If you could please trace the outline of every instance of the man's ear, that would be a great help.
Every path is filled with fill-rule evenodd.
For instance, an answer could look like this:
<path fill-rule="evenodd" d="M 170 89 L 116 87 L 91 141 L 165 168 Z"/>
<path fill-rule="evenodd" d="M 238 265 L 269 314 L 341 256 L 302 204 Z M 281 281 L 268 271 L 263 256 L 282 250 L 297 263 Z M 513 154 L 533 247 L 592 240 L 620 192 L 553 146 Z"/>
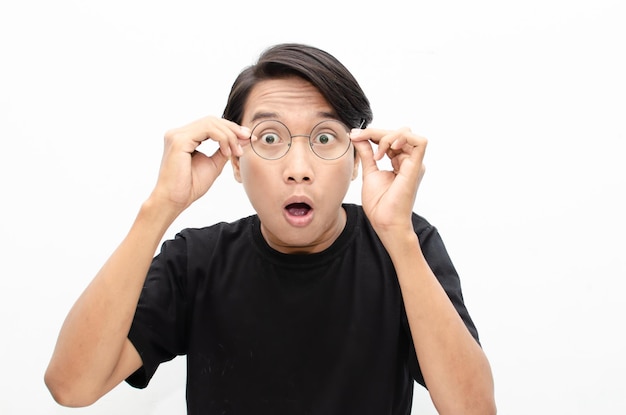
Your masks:
<path fill-rule="evenodd" d="M 359 154 L 355 149 L 354 154 L 354 164 L 352 176 L 351 180 L 355 180 L 358 176 L 358 172 L 360 164 L 360 156 Z"/>
<path fill-rule="evenodd" d="M 231 156 L 231 163 L 233 170 L 234 177 L 237 182 L 242 183 L 241 177 L 240 166 L 240 157 L 236 157 L 235 155 Z"/>

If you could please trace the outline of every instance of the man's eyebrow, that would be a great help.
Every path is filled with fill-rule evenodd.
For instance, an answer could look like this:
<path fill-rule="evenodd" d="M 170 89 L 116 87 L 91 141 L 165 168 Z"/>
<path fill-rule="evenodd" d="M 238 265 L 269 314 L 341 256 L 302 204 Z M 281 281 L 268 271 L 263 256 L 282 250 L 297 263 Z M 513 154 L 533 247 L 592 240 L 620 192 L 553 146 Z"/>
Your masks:
<path fill-rule="evenodd" d="M 263 119 L 274 119 L 278 118 L 278 114 L 277 113 L 269 112 L 257 112 L 259 113 L 255 113 L 250 122 L 254 122 Z"/>
<path fill-rule="evenodd" d="M 318 112 L 318 116 L 322 118 L 329 119 L 333 119 L 338 120 L 338 117 L 336 113 L 332 112 L 328 112 L 322 111 L 323 112 Z"/>

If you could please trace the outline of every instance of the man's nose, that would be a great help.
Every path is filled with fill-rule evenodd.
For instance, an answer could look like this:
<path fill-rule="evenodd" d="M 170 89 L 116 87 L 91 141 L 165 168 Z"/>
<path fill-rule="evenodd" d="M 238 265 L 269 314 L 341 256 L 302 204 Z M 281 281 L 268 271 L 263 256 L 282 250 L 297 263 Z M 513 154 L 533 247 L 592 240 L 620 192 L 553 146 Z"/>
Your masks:
<path fill-rule="evenodd" d="M 294 135 L 292 138 L 291 146 L 284 158 L 285 164 L 285 168 L 284 173 L 286 181 L 299 183 L 304 182 L 312 182 L 314 177 L 313 170 L 313 164 L 315 156 L 310 148 L 309 137 L 304 135 Z"/>

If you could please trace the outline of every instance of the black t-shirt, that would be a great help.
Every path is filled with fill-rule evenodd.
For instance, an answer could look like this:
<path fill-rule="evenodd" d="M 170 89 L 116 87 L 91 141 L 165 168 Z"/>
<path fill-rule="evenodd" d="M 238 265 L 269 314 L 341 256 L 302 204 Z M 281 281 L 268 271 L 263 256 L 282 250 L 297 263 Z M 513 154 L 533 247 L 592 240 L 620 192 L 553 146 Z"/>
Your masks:
<path fill-rule="evenodd" d="M 283 254 L 271 248 L 261 236 L 259 217 L 254 215 L 232 223 L 220 223 L 203 229 L 186 229 L 162 246 L 149 271 L 129 336 L 142 358 L 144 366 L 126 380 L 135 387 L 145 387 L 160 363 L 181 355 L 187 355 L 187 405 L 189 414 L 321 414 L 410 414 L 414 381 L 424 384 L 412 343 L 399 285 L 392 262 L 359 205 L 346 204 L 347 224 L 340 236 L 329 248 L 320 253 L 296 255 Z M 464 305 L 458 276 L 436 229 L 415 213 L 413 223 L 426 259 L 473 336 L 478 340 L 477 332 Z"/>

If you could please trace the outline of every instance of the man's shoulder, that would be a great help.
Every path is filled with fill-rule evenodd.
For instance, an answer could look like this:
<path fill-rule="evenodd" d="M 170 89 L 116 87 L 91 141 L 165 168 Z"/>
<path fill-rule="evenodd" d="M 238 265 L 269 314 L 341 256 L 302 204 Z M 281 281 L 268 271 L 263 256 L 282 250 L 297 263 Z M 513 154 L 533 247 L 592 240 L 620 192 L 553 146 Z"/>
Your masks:
<path fill-rule="evenodd" d="M 413 212 L 412 217 L 413 226 L 415 231 L 418 235 L 426 231 L 433 230 L 434 226 L 423 216 L 417 213 Z"/>
<path fill-rule="evenodd" d="M 202 251 L 219 249 L 221 247 L 230 246 L 234 246 L 239 243 L 246 244 L 250 242 L 249 238 L 256 223 L 259 223 L 256 214 L 230 222 L 219 222 L 203 227 L 188 227 L 181 230 L 176 234 L 174 238 L 165 242 L 166 246 L 177 246 L 184 251 Z"/>
<path fill-rule="evenodd" d="M 177 236 L 189 238 L 203 238 L 210 235 L 231 234 L 235 234 L 248 231 L 254 225 L 257 220 L 257 215 L 249 215 L 251 216 L 244 217 L 231 222 L 221 221 L 202 227 L 191 227 L 185 228 L 178 232 Z"/>

